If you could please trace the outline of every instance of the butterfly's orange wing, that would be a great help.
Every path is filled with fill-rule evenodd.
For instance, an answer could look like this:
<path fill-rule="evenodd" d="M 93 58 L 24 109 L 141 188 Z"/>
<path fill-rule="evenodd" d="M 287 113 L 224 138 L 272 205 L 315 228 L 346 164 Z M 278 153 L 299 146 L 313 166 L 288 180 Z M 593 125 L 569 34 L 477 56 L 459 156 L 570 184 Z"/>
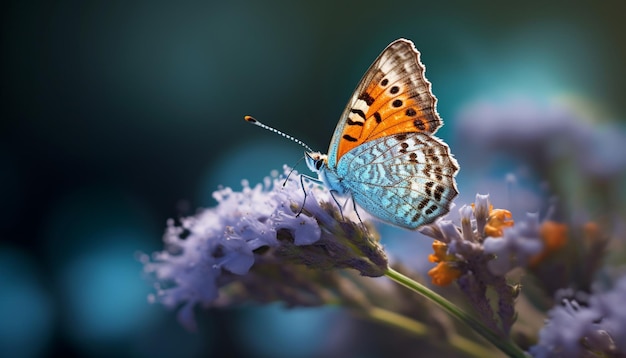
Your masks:
<path fill-rule="evenodd" d="M 390 44 L 378 57 L 361 80 L 341 117 L 331 141 L 329 152 L 328 165 L 333 168 L 337 166 L 337 161 L 347 152 L 365 142 L 389 135 L 417 132 L 433 133 L 441 126 L 442 122 L 435 108 L 437 101 L 431 91 L 431 85 L 424 76 L 424 67 L 420 60 L 420 54 L 410 40 L 400 39 Z"/>

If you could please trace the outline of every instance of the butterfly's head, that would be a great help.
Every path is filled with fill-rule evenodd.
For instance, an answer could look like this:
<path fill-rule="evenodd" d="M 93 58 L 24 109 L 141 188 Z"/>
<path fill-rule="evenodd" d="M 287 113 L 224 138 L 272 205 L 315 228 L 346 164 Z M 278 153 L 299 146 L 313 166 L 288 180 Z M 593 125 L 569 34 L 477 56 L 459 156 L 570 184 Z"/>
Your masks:
<path fill-rule="evenodd" d="M 323 167 L 327 166 L 328 160 L 326 154 L 322 154 L 319 152 L 305 152 L 305 160 L 307 165 L 311 171 L 315 172 L 319 172 Z"/>

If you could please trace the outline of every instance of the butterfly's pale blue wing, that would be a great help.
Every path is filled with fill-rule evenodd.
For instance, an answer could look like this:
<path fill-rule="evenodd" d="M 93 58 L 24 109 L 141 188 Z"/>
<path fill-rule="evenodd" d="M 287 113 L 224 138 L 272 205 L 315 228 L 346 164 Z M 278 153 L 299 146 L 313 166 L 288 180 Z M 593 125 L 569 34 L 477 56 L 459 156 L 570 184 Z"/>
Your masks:
<path fill-rule="evenodd" d="M 458 193 L 454 178 L 458 169 L 457 161 L 450 155 L 448 146 L 434 136 L 422 133 L 410 133 L 388 136 L 364 143 L 350 151 L 340 158 L 336 171 L 337 176 L 343 179 L 342 183 L 351 193 L 356 203 L 378 218 L 401 227 L 413 229 L 432 222 L 438 217 L 448 212 L 452 201 Z"/>
<path fill-rule="evenodd" d="M 418 52 L 410 40 L 398 39 L 389 45 L 372 64 L 358 85 L 340 119 L 331 140 L 328 157 L 315 152 L 310 154 L 314 159 L 311 167 L 329 188 L 339 193 L 349 193 L 357 204 L 379 219 L 403 227 L 413 229 L 432 222 L 438 217 L 448 212 L 452 201 L 458 193 L 454 178 L 459 166 L 452 157 L 446 144 L 432 135 L 443 124 L 436 111 L 436 99 L 431 90 L 431 85 L 424 76 L 424 68 Z"/>

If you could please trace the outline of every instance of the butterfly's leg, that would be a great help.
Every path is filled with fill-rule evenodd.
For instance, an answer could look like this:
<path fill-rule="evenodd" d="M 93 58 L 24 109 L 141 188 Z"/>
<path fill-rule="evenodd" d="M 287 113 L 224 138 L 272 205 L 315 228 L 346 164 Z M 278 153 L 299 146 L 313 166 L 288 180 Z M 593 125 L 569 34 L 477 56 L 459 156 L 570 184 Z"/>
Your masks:
<path fill-rule="evenodd" d="M 343 213 L 343 211 L 342 207 L 339 203 L 337 199 L 334 194 L 334 193 L 338 192 L 334 190 L 330 190 L 331 197 L 332 197 L 336 204 L 339 209 L 342 219 L 343 220 L 345 220 Z"/>
<path fill-rule="evenodd" d="M 302 212 L 303 212 L 304 206 L 306 202 L 306 199 L 308 195 L 304 185 L 304 178 L 303 180 L 304 175 L 300 175 L 300 180 L 302 191 L 303 189 L 304 198 L 301 206 L 300 209 L 296 215 L 296 217 L 299 217 Z"/>
<path fill-rule="evenodd" d="M 356 214 L 358 219 L 362 226 L 365 233 L 368 233 L 368 231 L 367 227 L 363 221 L 362 220 L 357 209 L 356 201 L 355 201 L 353 196 L 351 196 L 351 199 L 353 204 L 353 208 Z"/>
<path fill-rule="evenodd" d="M 303 191 L 304 195 L 304 198 L 301 206 L 300 209 L 296 215 L 296 217 L 300 217 L 299 216 L 303 211 L 306 201 L 308 195 L 306 189 L 304 185 L 304 178 L 317 182 L 319 182 L 320 181 L 316 178 L 311 177 L 307 175 L 301 174 L 300 175 L 300 179 L 301 187 Z"/>

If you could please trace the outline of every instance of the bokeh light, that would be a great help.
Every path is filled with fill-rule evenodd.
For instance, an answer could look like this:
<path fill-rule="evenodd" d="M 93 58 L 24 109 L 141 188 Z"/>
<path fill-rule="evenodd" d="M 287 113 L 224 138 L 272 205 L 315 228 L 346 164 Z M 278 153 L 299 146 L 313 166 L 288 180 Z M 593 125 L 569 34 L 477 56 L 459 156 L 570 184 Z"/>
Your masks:
<path fill-rule="evenodd" d="M 333 325 L 338 313 L 338 309 L 328 308 L 302 308 L 286 310 L 278 305 L 269 305 L 264 307 L 248 308 L 246 313 L 242 320 L 238 334 L 242 342 L 246 342 L 245 346 L 246 354 L 251 356 L 292 357 L 296 356 L 303 357 L 313 357 L 323 355 L 327 347 L 318 343 L 329 341 Z"/>
<path fill-rule="evenodd" d="M 50 345 L 52 340 L 55 315 L 55 303 L 31 259 L 22 251 L 11 247 L 0 246 L 0 318 L 0 355 L 7 357 L 37 357 L 42 355 Z"/>

